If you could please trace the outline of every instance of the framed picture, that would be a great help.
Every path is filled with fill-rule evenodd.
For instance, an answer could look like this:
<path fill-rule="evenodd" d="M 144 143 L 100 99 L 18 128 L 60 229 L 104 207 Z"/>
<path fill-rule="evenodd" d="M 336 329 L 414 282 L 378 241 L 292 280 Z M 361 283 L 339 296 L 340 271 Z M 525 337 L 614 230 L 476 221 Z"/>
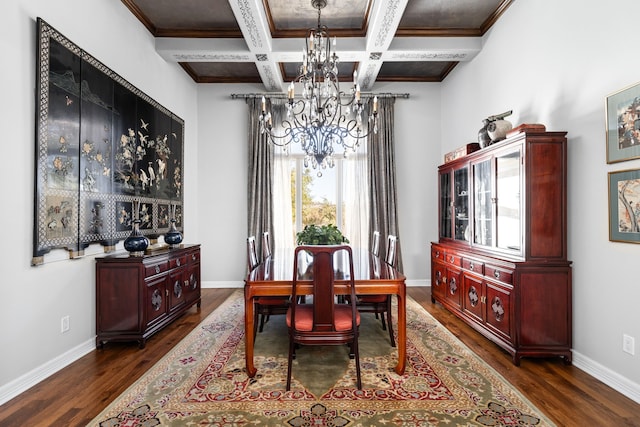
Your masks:
<path fill-rule="evenodd" d="M 609 173 L 609 239 L 612 241 L 635 243 L 640 243 L 640 169 L 626 170 Z"/>
<path fill-rule="evenodd" d="M 606 114 L 607 163 L 614 163 L 637 158 L 640 158 L 640 82 L 607 96 L 605 108 Z"/>

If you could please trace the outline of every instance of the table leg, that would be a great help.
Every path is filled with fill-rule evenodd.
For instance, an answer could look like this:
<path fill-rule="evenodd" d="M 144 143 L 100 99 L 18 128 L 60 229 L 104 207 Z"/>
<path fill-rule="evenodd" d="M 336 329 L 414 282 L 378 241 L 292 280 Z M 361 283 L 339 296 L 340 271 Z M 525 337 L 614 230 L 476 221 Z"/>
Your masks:
<path fill-rule="evenodd" d="M 403 375 L 405 370 L 406 356 L 406 289 L 403 285 L 397 295 L 398 303 L 398 320 L 397 324 L 398 336 L 398 360 L 395 371 L 398 375 Z"/>
<path fill-rule="evenodd" d="M 247 287 L 245 287 L 245 361 L 247 374 L 250 378 L 254 377 L 257 371 L 254 365 L 254 361 L 253 357 L 254 351 L 254 339 L 253 341 L 255 327 L 254 322 L 254 309 L 253 298 L 250 294 Z"/>

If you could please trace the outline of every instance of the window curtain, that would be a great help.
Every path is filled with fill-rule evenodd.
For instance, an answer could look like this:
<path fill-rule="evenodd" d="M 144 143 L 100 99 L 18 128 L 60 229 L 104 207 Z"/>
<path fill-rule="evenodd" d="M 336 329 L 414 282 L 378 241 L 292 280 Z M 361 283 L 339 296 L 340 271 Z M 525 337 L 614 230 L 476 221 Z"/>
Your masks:
<path fill-rule="evenodd" d="M 267 141 L 267 136 L 261 132 L 259 118 L 261 111 L 261 99 L 255 98 L 247 98 L 249 119 L 248 142 L 248 221 L 247 228 L 248 236 L 255 236 L 258 254 L 262 253 L 262 235 L 263 231 L 269 231 L 271 236 L 275 236 L 273 222 L 273 195 L 272 168 L 273 148 Z"/>
<path fill-rule="evenodd" d="M 371 206 L 369 236 L 373 235 L 373 230 L 379 230 L 381 237 L 380 256 L 383 260 L 386 255 L 386 239 L 389 234 L 396 235 L 398 239 L 397 246 L 397 269 L 402 272 L 401 241 L 398 223 L 395 160 L 394 121 L 394 111 L 395 97 L 378 97 L 378 133 L 372 133 L 367 139 L 369 158 L 370 195 Z"/>
<path fill-rule="evenodd" d="M 291 159 L 284 154 L 282 148 L 276 146 L 273 161 L 273 195 L 274 199 L 273 212 L 274 224 L 273 243 L 275 248 L 295 248 L 293 221 L 291 206 L 292 206 L 291 169 L 290 163 Z M 282 134 L 279 125 L 286 114 L 285 99 L 272 99 L 272 105 L 271 112 L 276 133 Z"/>
<path fill-rule="evenodd" d="M 295 246 L 292 211 L 291 213 L 292 198 L 290 158 L 281 153 L 282 149 L 276 148 L 269 144 L 266 136 L 260 132 L 259 116 L 261 111 L 261 99 L 250 97 L 247 101 L 249 108 L 249 148 L 248 231 L 249 235 L 256 235 L 256 241 L 261 244 L 261 232 L 270 230 L 274 248 L 289 248 Z M 389 180 L 373 173 L 374 168 L 373 155 L 388 161 L 387 149 L 380 152 L 370 150 L 372 146 L 381 145 L 376 140 L 389 141 L 393 148 L 393 98 L 381 98 L 379 102 L 380 109 L 386 114 L 379 114 L 379 129 L 383 129 L 391 136 L 382 138 L 382 131 L 367 140 L 366 147 L 362 147 L 342 161 L 344 176 L 342 189 L 345 202 L 343 234 L 347 235 L 353 247 L 368 247 L 372 229 L 379 229 L 383 238 L 392 230 L 397 236 L 396 214 L 393 215 L 393 221 L 386 221 L 387 215 L 379 215 L 375 207 L 381 205 L 386 207 L 387 200 L 392 199 L 395 213 L 395 168 L 392 174 L 393 197 L 374 197 L 378 191 L 373 189 L 374 181 L 386 186 Z M 268 100 L 273 123 L 276 127 L 286 113 L 285 99 L 277 99 Z M 384 242 L 381 242 L 381 255 L 384 256 Z M 386 163 L 379 167 L 386 173 Z M 390 101 L 388 107 L 384 101 Z M 387 223 L 391 227 L 382 227 Z"/>
<path fill-rule="evenodd" d="M 344 227 L 343 234 L 349 238 L 351 246 L 356 247 L 367 248 L 369 244 L 369 208 L 370 204 L 369 197 L 369 187 L 368 164 L 366 152 L 360 153 L 367 147 L 362 147 L 342 161 L 344 177 L 343 175 L 342 189 L 344 198 Z"/>

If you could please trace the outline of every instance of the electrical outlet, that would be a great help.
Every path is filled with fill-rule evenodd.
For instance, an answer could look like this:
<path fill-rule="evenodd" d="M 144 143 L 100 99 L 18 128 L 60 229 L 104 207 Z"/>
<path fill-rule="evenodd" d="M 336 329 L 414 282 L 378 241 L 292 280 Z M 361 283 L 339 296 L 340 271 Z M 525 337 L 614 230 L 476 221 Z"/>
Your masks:
<path fill-rule="evenodd" d="M 626 334 L 623 334 L 623 351 L 632 355 L 636 354 L 635 353 L 635 338 Z"/>
<path fill-rule="evenodd" d="M 70 329 L 70 318 L 68 315 L 61 318 L 61 333 L 64 333 L 69 331 Z"/>

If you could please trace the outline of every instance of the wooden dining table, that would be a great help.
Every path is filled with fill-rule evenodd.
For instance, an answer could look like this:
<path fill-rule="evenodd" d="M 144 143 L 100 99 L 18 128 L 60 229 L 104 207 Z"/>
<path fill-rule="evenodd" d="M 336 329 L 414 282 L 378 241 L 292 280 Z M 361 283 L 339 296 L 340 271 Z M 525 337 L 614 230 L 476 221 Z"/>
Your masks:
<path fill-rule="evenodd" d="M 406 359 L 406 287 L 404 275 L 365 248 L 352 248 L 356 289 L 356 295 L 388 294 L 397 296 L 397 345 L 398 359 L 395 368 L 395 372 L 400 375 L 404 374 Z M 272 255 L 248 273 L 245 282 L 244 292 L 245 300 L 245 348 L 246 370 L 249 377 L 254 377 L 257 372 L 254 362 L 254 333 L 256 326 L 254 322 L 254 298 L 261 296 L 290 296 L 292 292 L 294 249 L 285 250 L 275 250 Z M 345 259 L 337 259 L 334 266 L 343 276 L 338 275 L 335 284 L 336 294 L 349 294 L 347 277 L 342 273 L 350 271 Z M 298 294 L 311 294 L 312 282 L 304 276 L 304 271 L 309 268 L 299 261 Z"/>

